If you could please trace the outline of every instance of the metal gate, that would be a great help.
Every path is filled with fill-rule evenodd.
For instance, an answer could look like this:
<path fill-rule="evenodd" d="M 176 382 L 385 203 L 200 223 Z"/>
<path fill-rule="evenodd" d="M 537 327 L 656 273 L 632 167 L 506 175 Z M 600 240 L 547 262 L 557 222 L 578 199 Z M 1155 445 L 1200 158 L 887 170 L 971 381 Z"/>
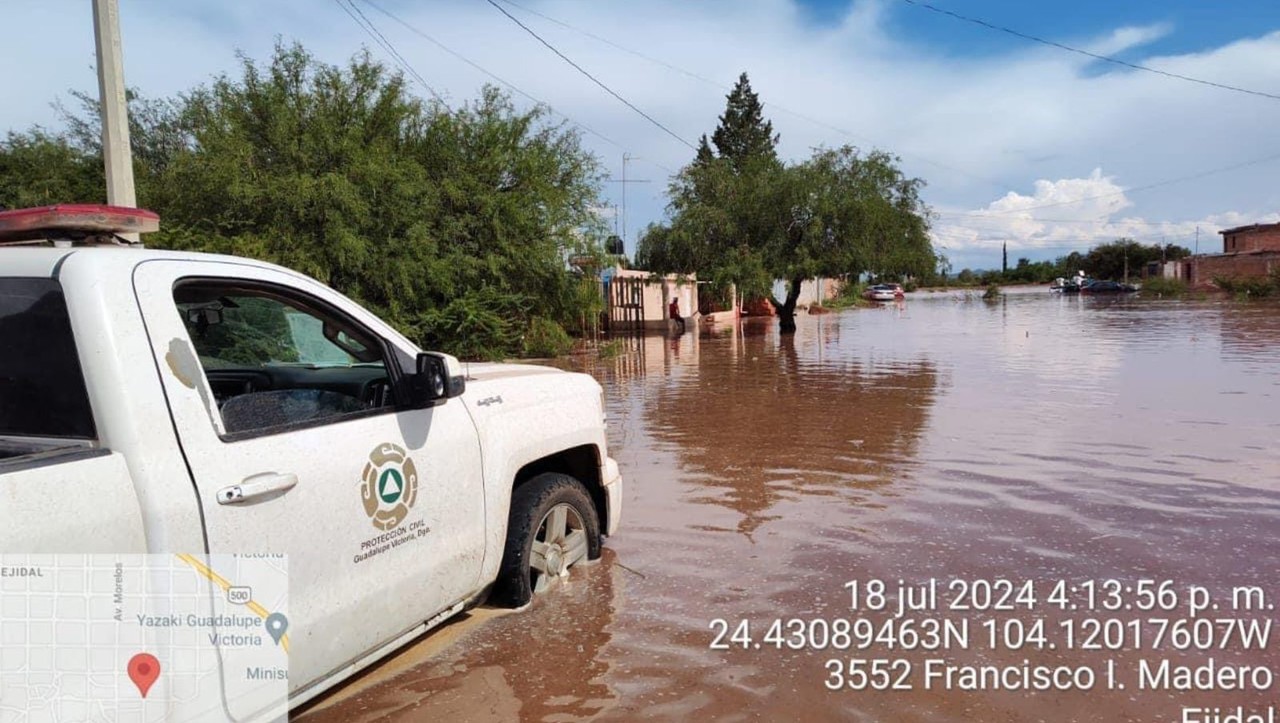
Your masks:
<path fill-rule="evenodd" d="M 611 333 L 640 333 L 644 331 L 645 319 L 643 296 L 645 280 L 637 278 L 614 278 L 603 283 L 606 302 L 606 330 Z"/>

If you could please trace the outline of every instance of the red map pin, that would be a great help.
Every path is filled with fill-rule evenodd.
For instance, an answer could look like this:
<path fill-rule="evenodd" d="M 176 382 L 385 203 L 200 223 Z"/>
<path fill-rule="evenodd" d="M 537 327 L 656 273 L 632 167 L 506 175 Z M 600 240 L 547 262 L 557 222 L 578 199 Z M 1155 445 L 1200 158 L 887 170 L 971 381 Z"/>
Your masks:
<path fill-rule="evenodd" d="M 153 655 L 146 653 L 140 653 L 133 656 L 129 661 L 127 668 L 127 673 L 140 692 L 142 697 L 146 698 L 148 692 L 160 674 L 160 663 Z"/>

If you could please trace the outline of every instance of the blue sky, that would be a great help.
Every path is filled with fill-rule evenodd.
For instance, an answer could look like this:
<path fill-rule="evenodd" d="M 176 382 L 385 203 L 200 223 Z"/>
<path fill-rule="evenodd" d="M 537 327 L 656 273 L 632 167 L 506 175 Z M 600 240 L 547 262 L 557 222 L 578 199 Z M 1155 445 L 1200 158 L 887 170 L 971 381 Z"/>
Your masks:
<path fill-rule="evenodd" d="M 1223 3 L 1200 0 L 1074 0 L 1068 3 L 1019 0 L 934 0 L 933 6 L 1067 44 L 1074 39 L 1087 39 L 1102 31 L 1121 26 L 1167 22 L 1183 30 L 1146 45 L 1141 53 L 1118 53 L 1122 59 L 1133 60 L 1149 53 L 1183 53 L 1211 49 L 1250 32 L 1249 28 L 1280 28 L 1280 3 L 1264 0 L 1229 0 Z M 966 25 L 948 17 L 905 3 L 893 11 L 887 28 L 941 52 L 960 56 L 1003 55 L 1014 45 L 1025 41 L 973 25 Z M 801 0 L 808 19 L 816 25 L 837 23 L 854 5 L 853 0 Z"/>
<path fill-rule="evenodd" d="M 848 143 L 898 152 L 907 172 L 927 180 L 925 197 L 935 211 L 935 241 L 957 268 L 998 265 L 1000 244 L 1008 243 L 1011 257 L 1049 258 L 1123 235 L 1192 245 L 1199 226 L 1202 251 L 1217 248 L 1216 231 L 1231 225 L 1280 219 L 1280 102 L 1119 68 L 955 20 L 899 0 L 651 0 L 646 3 L 580 0 L 516 0 L 520 5 L 576 27 L 571 30 L 514 6 L 507 9 L 641 108 L 690 142 L 714 127 L 728 85 L 745 69 L 782 138 L 781 153 L 789 159 L 803 158 L 813 146 Z M 1280 3 L 1270 0 L 1057 3 L 1004 0 L 934 0 L 935 5 L 1045 38 L 1185 75 L 1280 94 Z M 626 223 L 629 249 L 643 225 L 663 218 L 667 173 L 687 162 L 692 153 L 575 72 L 486 3 L 437 0 L 375 0 L 411 24 L 610 140 L 583 136 L 609 173 L 620 177 L 623 152 L 639 159 L 628 164 L 627 176 L 651 181 L 628 185 Z M 180 92 L 236 67 L 235 52 L 265 59 L 277 36 L 301 42 L 327 62 L 340 62 L 365 46 L 388 63 L 394 62 L 333 2 L 322 0 L 120 0 L 127 81 L 152 97 Z M 0 49 L 0 66 L 23 69 L 5 79 L 10 101 L 0 107 L 0 130 L 58 124 L 49 104 L 71 89 L 95 91 L 91 18 L 87 0 L 6 0 L 0 16 L 8 27 L 62 27 L 56 51 L 43 33 L 15 34 Z M 470 99 L 489 78 L 366 6 L 365 11 L 417 71 L 454 104 Z M 621 230 L 622 184 L 606 184 L 603 214 Z M 583 30 L 662 62 L 657 64 L 591 38 Z"/>

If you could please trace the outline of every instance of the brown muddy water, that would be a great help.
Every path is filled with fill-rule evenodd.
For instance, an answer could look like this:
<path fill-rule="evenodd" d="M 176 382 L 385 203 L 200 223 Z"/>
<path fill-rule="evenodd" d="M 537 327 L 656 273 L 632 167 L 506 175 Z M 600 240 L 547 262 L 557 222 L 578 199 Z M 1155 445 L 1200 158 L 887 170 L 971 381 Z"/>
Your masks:
<path fill-rule="evenodd" d="M 673 338 L 645 337 L 616 359 L 579 362 L 607 389 L 610 444 L 627 480 L 623 525 L 601 560 L 523 613 L 480 610 L 432 635 L 305 711 L 306 721 L 528 720 L 1182 721 L 1190 707 L 1193 721 L 1240 723 L 1280 702 L 1280 682 L 1263 674 L 1280 669 L 1280 641 L 1241 636 L 1273 620 L 1272 602 L 1280 593 L 1280 306 L 1212 301 L 1179 302 L 1065 297 L 1038 290 L 989 302 L 955 295 L 914 293 L 904 304 L 803 318 L 794 338 L 780 338 L 767 320 Z M 1003 676 L 993 690 L 957 673 L 945 680 L 946 665 L 961 671 L 983 665 Z M 1035 690 L 1037 666 L 1071 676 L 1064 689 Z M 1177 665 L 1200 670 L 1200 681 L 1179 679 Z M 1249 665 L 1244 685 L 1221 677 Z M 949 622 L 951 639 L 929 639 Z M 934 580 L 936 598 L 917 592 Z M 862 591 L 855 610 L 851 580 Z"/>

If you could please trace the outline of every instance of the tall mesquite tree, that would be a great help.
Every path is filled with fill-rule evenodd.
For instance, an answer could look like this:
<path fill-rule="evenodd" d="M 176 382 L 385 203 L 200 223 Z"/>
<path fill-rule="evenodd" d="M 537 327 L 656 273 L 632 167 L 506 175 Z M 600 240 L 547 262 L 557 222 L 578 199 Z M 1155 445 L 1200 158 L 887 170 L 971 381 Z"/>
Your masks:
<path fill-rule="evenodd" d="M 794 331 L 796 306 L 803 280 L 816 276 L 855 276 L 864 272 L 888 275 L 922 275 L 932 272 L 937 262 L 928 234 L 927 210 L 919 196 L 923 181 L 903 175 L 894 156 L 878 151 L 864 154 L 849 146 L 832 149 L 818 148 L 806 161 L 786 164 L 776 156 L 777 136 L 762 115 L 761 106 L 744 73 L 728 100 L 726 110 L 712 138 L 718 152 L 712 155 L 704 137 L 695 159 L 676 176 L 669 187 L 669 224 L 650 226 L 641 241 L 636 260 L 656 271 L 697 272 L 712 279 L 734 281 L 749 296 L 769 296 L 778 312 L 782 332 Z M 785 281 L 781 299 L 772 296 L 773 281 Z"/>
<path fill-rule="evenodd" d="M 548 122 L 545 109 L 517 110 L 503 93 L 487 87 L 476 100 L 455 109 L 424 102 L 410 93 L 404 79 L 362 53 L 343 66 L 324 65 L 297 45 L 279 47 L 268 64 L 242 59 L 240 69 L 166 103 L 131 103 L 140 202 L 162 215 L 162 232 L 146 239 L 150 245 L 234 253 L 276 262 L 306 272 L 365 304 L 422 344 L 474 358 L 547 353 L 567 339 L 560 324 L 573 324 L 598 299 L 598 292 L 567 269 L 566 256 L 592 250 L 603 230 L 593 208 L 598 205 L 599 166 L 573 130 Z M 75 182 L 81 168 L 101 167 L 94 114 L 86 112 L 62 137 L 50 139 L 32 131 L 0 142 L 0 171 L 0 205 L 101 200 L 100 188 Z M 44 173 L 17 172 L 44 165 Z"/>

